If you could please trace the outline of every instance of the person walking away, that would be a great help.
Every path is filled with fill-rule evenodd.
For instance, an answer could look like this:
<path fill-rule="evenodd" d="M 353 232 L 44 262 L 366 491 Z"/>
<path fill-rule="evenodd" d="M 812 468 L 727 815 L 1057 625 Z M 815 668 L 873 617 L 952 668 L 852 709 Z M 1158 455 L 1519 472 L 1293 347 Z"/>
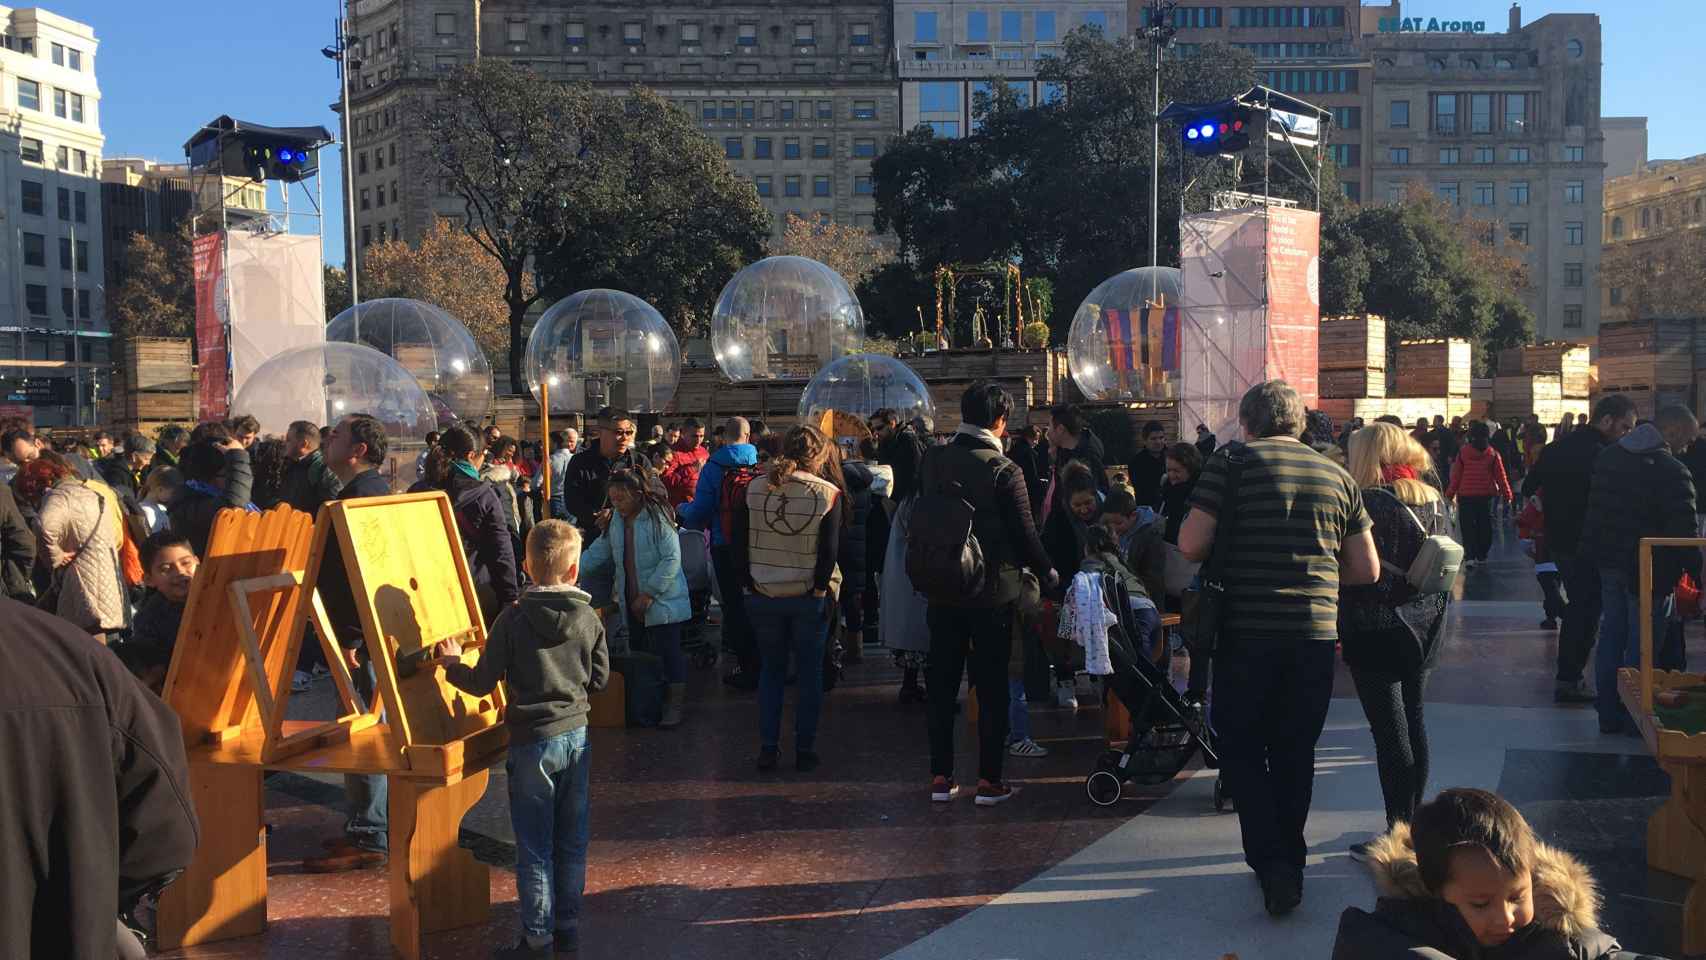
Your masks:
<path fill-rule="evenodd" d="M 613 572 L 616 598 L 634 648 L 660 657 L 667 686 L 660 727 L 672 728 L 681 724 L 687 689 L 687 658 L 682 649 L 683 630 L 692 613 L 681 561 L 680 544 L 670 507 L 661 490 L 633 472 L 618 471 L 610 476 L 607 487 L 613 510 L 608 529 L 583 556 L 582 569 L 586 575 Z"/>
<path fill-rule="evenodd" d="M 171 528 L 190 542 L 197 556 L 206 556 L 207 542 L 214 519 L 219 510 L 227 508 L 246 508 L 251 504 L 252 476 L 248 451 L 234 439 L 210 440 L 196 442 L 184 449 L 179 465 L 185 481 L 168 506 Z"/>
<path fill-rule="evenodd" d="M 1469 441 L 1459 452 L 1453 465 L 1446 496 L 1457 500 L 1463 529 L 1466 566 L 1483 563 L 1487 560 L 1493 537 L 1493 505 L 1495 501 L 1503 503 L 1512 500 L 1512 493 L 1503 463 L 1497 451 L 1490 446 L 1491 431 L 1485 421 L 1477 421 L 1470 426 Z"/>
<path fill-rule="evenodd" d="M 917 491 L 919 465 L 928 444 L 911 423 L 900 423 L 894 409 L 882 408 L 873 413 L 869 422 L 877 448 L 877 462 L 892 472 L 889 501 L 893 508 L 879 587 L 878 639 L 903 672 L 898 695 L 900 703 L 922 703 L 927 699 L 921 681 L 929 640 L 924 597 L 914 590 L 905 570 L 907 533 L 911 520 L 910 503 Z"/>
<path fill-rule="evenodd" d="M 120 565 L 121 522 L 107 501 L 89 482 L 79 479 L 69 464 L 56 454 L 48 454 L 24 464 L 13 484 L 19 496 L 37 515 L 36 554 L 44 559 L 52 573 L 47 599 L 56 615 L 104 643 L 109 633 L 124 630 L 128 622 L 126 592 Z"/>
<path fill-rule="evenodd" d="M 661 475 L 662 481 L 668 492 L 671 506 L 676 507 L 693 499 L 697 489 L 698 476 L 711 453 L 704 446 L 704 426 L 696 419 L 688 419 L 680 430 L 680 437 L 672 443 L 670 458 Z"/>
<path fill-rule="evenodd" d="M 845 637 L 842 664 L 862 662 L 866 599 L 870 588 L 871 566 L 869 562 L 869 526 L 873 510 L 880 510 L 872 489 L 877 477 L 867 465 L 857 460 L 843 460 L 837 447 L 831 443 L 831 455 L 825 460 L 826 479 L 837 482 L 845 495 L 844 526 L 839 549 L 838 566 L 843 575 L 838 604 Z"/>
<path fill-rule="evenodd" d="M 489 623 L 520 597 L 521 585 L 514 548 L 497 490 L 479 476 L 488 454 L 476 435 L 465 426 L 455 425 L 443 432 L 438 449 L 441 455 L 433 460 L 428 472 L 427 488 L 445 491 L 450 501 L 483 614 Z"/>
<path fill-rule="evenodd" d="M 950 442 L 930 448 L 922 462 L 905 566 L 926 597 L 929 634 L 928 681 L 932 802 L 951 802 L 960 792 L 954 778 L 955 709 L 961 676 L 968 671 L 979 701 L 977 806 L 993 806 L 1009 800 L 1017 790 L 1003 779 L 1008 720 L 1008 667 L 1016 604 L 1022 594 L 1022 570 L 1030 568 L 1045 591 L 1053 592 L 1060 582 L 1036 529 L 1022 472 L 1000 452 L 1013 399 L 998 385 L 983 380 L 970 385 L 961 397 L 961 424 Z M 969 543 L 958 518 L 970 505 L 970 532 L 983 556 L 983 575 L 975 591 L 965 589 L 962 556 Z"/>
<path fill-rule="evenodd" d="M 1373 737 L 1388 829 L 1412 819 L 1425 791 L 1429 768 L 1429 751 L 1423 716 L 1423 696 L 1438 654 L 1449 593 L 1417 594 L 1405 576 L 1427 537 L 1450 534 L 1450 515 L 1439 492 L 1421 481 L 1414 464 L 1427 460 L 1426 452 L 1399 427 L 1376 423 L 1351 436 L 1348 471 L 1360 490 L 1382 569 L 1376 584 L 1342 587 L 1337 622 L 1341 648 Z M 1369 844 L 1354 843 L 1350 851 L 1354 860 L 1367 861 Z"/>
<path fill-rule="evenodd" d="M 1636 411 L 1633 402 L 1624 394 L 1614 393 L 1603 396 L 1593 407 L 1590 421 L 1546 446 L 1523 480 L 1523 496 L 1542 496 L 1547 548 L 1561 575 L 1565 599 L 1557 648 L 1554 701 L 1560 703 L 1592 703 L 1596 699 L 1585 683 L 1582 675 L 1598 639 L 1602 609 L 1602 589 L 1595 557 L 1582 551 L 1579 543 L 1586 518 L 1593 466 L 1602 449 L 1626 435 L 1635 427 Z"/>
<path fill-rule="evenodd" d="M 1565 606 L 1561 588 L 1561 579 L 1557 565 L 1552 559 L 1546 545 L 1544 527 L 1544 509 L 1540 496 L 1527 499 L 1515 522 L 1519 540 L 1534 563 L 1536 579 L 1543 593 L 1543 619 L 1540 630 L 1556 631 Z"/>
<path fill-rule="evenodd" d="M 566 511 L 564 488 L 569 463 L 576 452 L 570 438 L 571 430 L 560 430 L 551 432 L 549 439 L 550 449 L 547 466 L 550 473 L 551 486 L 549 506 L 547 517 L 573 521 Z"/>
<path fill-rule="evenodd" d="M 1298 441 L 1306 420 L 1299 394 L 1282 380 L 1252 386 L 1239 403 L 1239 419 L 1248 442 L 1225 446 L 1205 465 L 1180 534 L 1180 550 L 1188 560 L 1206 561 L 1217 537 L 1229 537 L 1224 583 L 1225 610 L 1215 650 L 1211 722 L 1219 737 L 1222 776 L 1236 800 L 1246 861 L 1260 879 L 1267 911 L 1276 916 L 1288 913 L 1301 902 L 1306 846 L 1303 835 L 1311 800 L 1315 746 L 1324 725 L 1333 685 L 1339 586 L 1373 583 L 1379 576 L 1379 563 L 1360 489 L 1344 470 Z M 1237 486 L 1228 484 L 1235 469 Z"/>
<path fill-rule="evenodd" d="M 0 601 L 0 646 L 6 650 L 7 665 L 0 682 L 0 782 L 7 783 L 0 826 L 0 929 L 5 931 L 0 956 L 7 959 L 108 960 L 120 955 L 120 914 L 130 912 L 141 898 L 158 892 L 190 863 L 200 837 L 178 716 L 136 681 L 116 657 L 65 620 L 8 599 Z M 125 930 L 133 955 L 140 956 L 140 944 Z"/>
<path fill-rule="evenodd" d="M 831 597 L 841 581 L 837 563 L 846 502 L 838 487 L 819 476 L 829 452 L 829 441 L 812 426 L 795 426 L 784 435 L 781 454 L 769 463 L 766 472 L 751 481 L 735 518 L 737 569 L 746 571 L 740 586 L 748 591 L 747 602 L 761 655 L 759 770 L 777 767 L 785 679 L 791 653 L 797 666 L 795 726 L 796 770 L 809 773 L 820 764 L 815 742 L 823 694 L 822 668 Z"/>
<path fill-rule="evenodd" d="M 511 738 L 506 763 L 510 813 L 515 840 L 522 935 L 516 943 L 493 954 L 502 960 L 561 956 L 579 951 L 579 921 L 589 843 L 590 767 L 587 722 L 590 694 L 604 690 L 611 670 L 605 630 L 586 593 L 575 586 L 580 558 L 579 531 L 563 520 L 546 520 L 531 529 L 526 545 L 526 567 L 535 582 L 515 606 L 506 608 L 493 625 L 485 647 L 472 667 L 460 661 L 464 653 L 454 640 L 441 641 L 435 651 L 445 659 L 445 680 L 475 697 L 485 697 L 502 681 L 509 695 L 505 721 Z"/>
<path fill-rule="evenodd" d="M 1640 617 L 1653 616 L 1655 637 L 1664 637 L 1675 585 L 1684 571 L 1700 580 L 1701 554 L 1697 548 L 1655 548 L 1652 552 L 1652 611 L 1640 610 L 1639 543 L 1642 538 L 1689 538 L 1697 532 L 1695 488 L 1686 466 L 1673 455 L 1695 440 L 1699 425 L 1688 408 L 1676 404 L 1658 410 L 1653 422 L 1642 424 L 1601 452 L 1595 460 L 1581 542 L 1582 553 L 1596 559 L 1602 590 L 1601 642 L 1594 662 L 1600 732 L 1636 732 L 1617 690 L 1617 669 L 1639 665 Z M 1661 669 L 1683 669 L 1681 650 L 1655 650 L 1655 666 Z"/>
<path fill-rule="evenodd" d="M 758 473 L 758 449 L 750 442 L 750 426 L 744 417 L 732 417 L 723 426 L 724 442 L 701 467 L 693 498 L 678 508 L 678 516 L 684 526 L 709 531 L 713 572 L 720 595 L 722 646 L 736 658 L 736 667 L 723 677 L 724 683 L 737 689 L 756 690 L 759 676 L 759 658 L 742 587 L 746 579 L 737 562 L 734 546 L 734 515 L 745 498 L 746 487 Z"/>

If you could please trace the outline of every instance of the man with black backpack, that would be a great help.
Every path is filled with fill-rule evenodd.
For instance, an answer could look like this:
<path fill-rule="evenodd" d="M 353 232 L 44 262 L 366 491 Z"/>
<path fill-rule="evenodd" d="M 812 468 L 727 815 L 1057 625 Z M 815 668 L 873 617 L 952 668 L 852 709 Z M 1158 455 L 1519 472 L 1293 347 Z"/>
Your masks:
<path fill-rule="evenodd" d="M 1001 778 L 1008 724 L 1008 668 L 1016 604 L 1023 588 L 1023 567 L 1039 574 L 1046 589 L 1058 583 L 1034 524 L 1026 483 L 1018 466 L 1001 452 L 1012 400 L 1000 386 L 982 380 L 967 388 L 961 399 L 961 424 L 950 443 L 929 448 L 920 464 L 918 500 L 912 515 L 906 558 L 907 572 L 915 588 L 927 598 L 930 645 L 928 657 L 929 732 L 932 770 L 931 800 L 948 803 L 960 793 L 953 779 L 955 705 L 962 673 L 969 671 L 979 706 L 979 781 L 975 804 L 988 807 L 1004 802 L 1017 792 Z"/>
<path fill-rule="evenodd" d="M 682 525 L 709 531 L 713 569 L 721 593 L 722 645 L 737 658 L 736 668 L 723 678 L 727 685 L 746 690 L 756 689 L 759 673 L 759 660 L 754 635 L 746 612 L 740 584 L 745 582 L 744 572 L 738 567 L 730 528 L 737 506 L 744 502 L 747 484 L 757 475 L 757 449 L 750 441 L 750 424 L 745 418 L 736 416 L 726 421 L 722 427 L 723 442 L 700 469 L 693 498 L 677 508 Z"/>

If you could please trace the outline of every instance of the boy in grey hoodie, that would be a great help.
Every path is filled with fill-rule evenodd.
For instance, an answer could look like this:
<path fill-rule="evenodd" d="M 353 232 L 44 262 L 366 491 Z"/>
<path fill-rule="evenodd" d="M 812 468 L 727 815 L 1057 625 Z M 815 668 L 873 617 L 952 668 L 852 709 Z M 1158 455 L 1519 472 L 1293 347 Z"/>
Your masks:
<path fill-rule="evenodd" d="M 546 957 L 578 951 L 578 916 L 585 883 L 589 828 L 589 759 L 587 741 L 588 695 L 605 687 L 609 674 L 609 655 L 603 626 L 586 593 L 576 587 L 582 542 L 576 527 L 558 519 L 535 524 L 527 537 L 525 567 L 535 582 L 514 605 L 501 613 L 492 626 L 484 652 L 473 668 L 456 661 L 445 663 L 447 681 L 476 697 L 489 694 L 500 680 L 507 682 L 510 744 L 507 766 L 510 806 L 517 853 L 517 880 L 523 935 L 514 945 L 492 955 L 503 960 Z M 437 650 L 439 657 L 460 657 L 461 649 L 454 641 L 442 641 Z"/>

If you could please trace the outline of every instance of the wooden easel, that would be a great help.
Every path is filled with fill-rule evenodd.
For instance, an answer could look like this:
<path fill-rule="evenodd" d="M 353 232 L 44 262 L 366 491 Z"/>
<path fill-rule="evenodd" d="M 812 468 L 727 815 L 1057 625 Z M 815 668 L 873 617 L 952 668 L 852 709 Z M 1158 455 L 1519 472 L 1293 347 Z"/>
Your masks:
<path fill-rule="evenodd" d="M 507 746 L 501 687 L 485 698 L 470 697 L 445 683 L 442 667 L 421 660 L 441 638 L 457 638 L 471 663 L 486 643 L 484 625 L 447 497 L 436 492 L 335 502 L 323 506 L 316 524 L 286 507 L 258 515 L 222 510 L 192 591 L 167 683 L 167 699 L 182 715 L 203 842 L 188 872 L 161 897 L 158 936 L 164 949 L 260 933 L 266 920 L 265 835 L 261 824 L 263 768 L 385 775 L 389 780 L 391 941 L 397 957 L 418 958 L 424 934 L 485 921 L 489 911 L 489 869 L 458 846 L 459 824 L 486 788 L 488 768 L 502 759 Z M 362 707 L 316 586 L 326 558 L 334 547 L 342 557 L 376 683 L 375 702 Z M 286 721 L 290 675 L 308 628 L 319 637 L 339 689 L 340 717 L 329 721 Z"/>

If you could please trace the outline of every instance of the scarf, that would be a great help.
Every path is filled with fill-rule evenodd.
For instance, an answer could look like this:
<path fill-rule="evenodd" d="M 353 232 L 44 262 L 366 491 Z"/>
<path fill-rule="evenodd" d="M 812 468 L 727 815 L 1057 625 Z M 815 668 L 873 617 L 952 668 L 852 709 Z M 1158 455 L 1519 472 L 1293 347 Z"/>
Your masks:
<path fill-rule="evenodd" d="M 1398 479 L 1409 479 L 1414 480 L 1419 479 L 1415 469 L 1405 464 L 1396 464 L 1392 465 L 1382 465 L 1381 472 L 1383 482 L 1389 484 Z"/>
<path fill-rule="evenodd" d="M 992 445 L 999 451 L 1003 449 L 1000 439 L 991 431 L 985 428 L 977 426 L 968 422 L 962 422 L 957 428 L 956 433 L 965 435 L 980 439 Z"/>
<path fill-rule="evenodd" d="M 452 462 L 452 468 L 471 479 L 480 480 L 481 478 L 479 474 L 467 460 L 456 460 Z"/>
<path fill-rule="evenodd" d="M 211 498 L 218 499 L 224 497 L 224 491 L 200 480 L 186 480 L 184 486 L 188 489 L 198 494 Z M 259 513 L 259 508 L 252 503 L 245 503 L 242 508 L 249 512 Z"/>

